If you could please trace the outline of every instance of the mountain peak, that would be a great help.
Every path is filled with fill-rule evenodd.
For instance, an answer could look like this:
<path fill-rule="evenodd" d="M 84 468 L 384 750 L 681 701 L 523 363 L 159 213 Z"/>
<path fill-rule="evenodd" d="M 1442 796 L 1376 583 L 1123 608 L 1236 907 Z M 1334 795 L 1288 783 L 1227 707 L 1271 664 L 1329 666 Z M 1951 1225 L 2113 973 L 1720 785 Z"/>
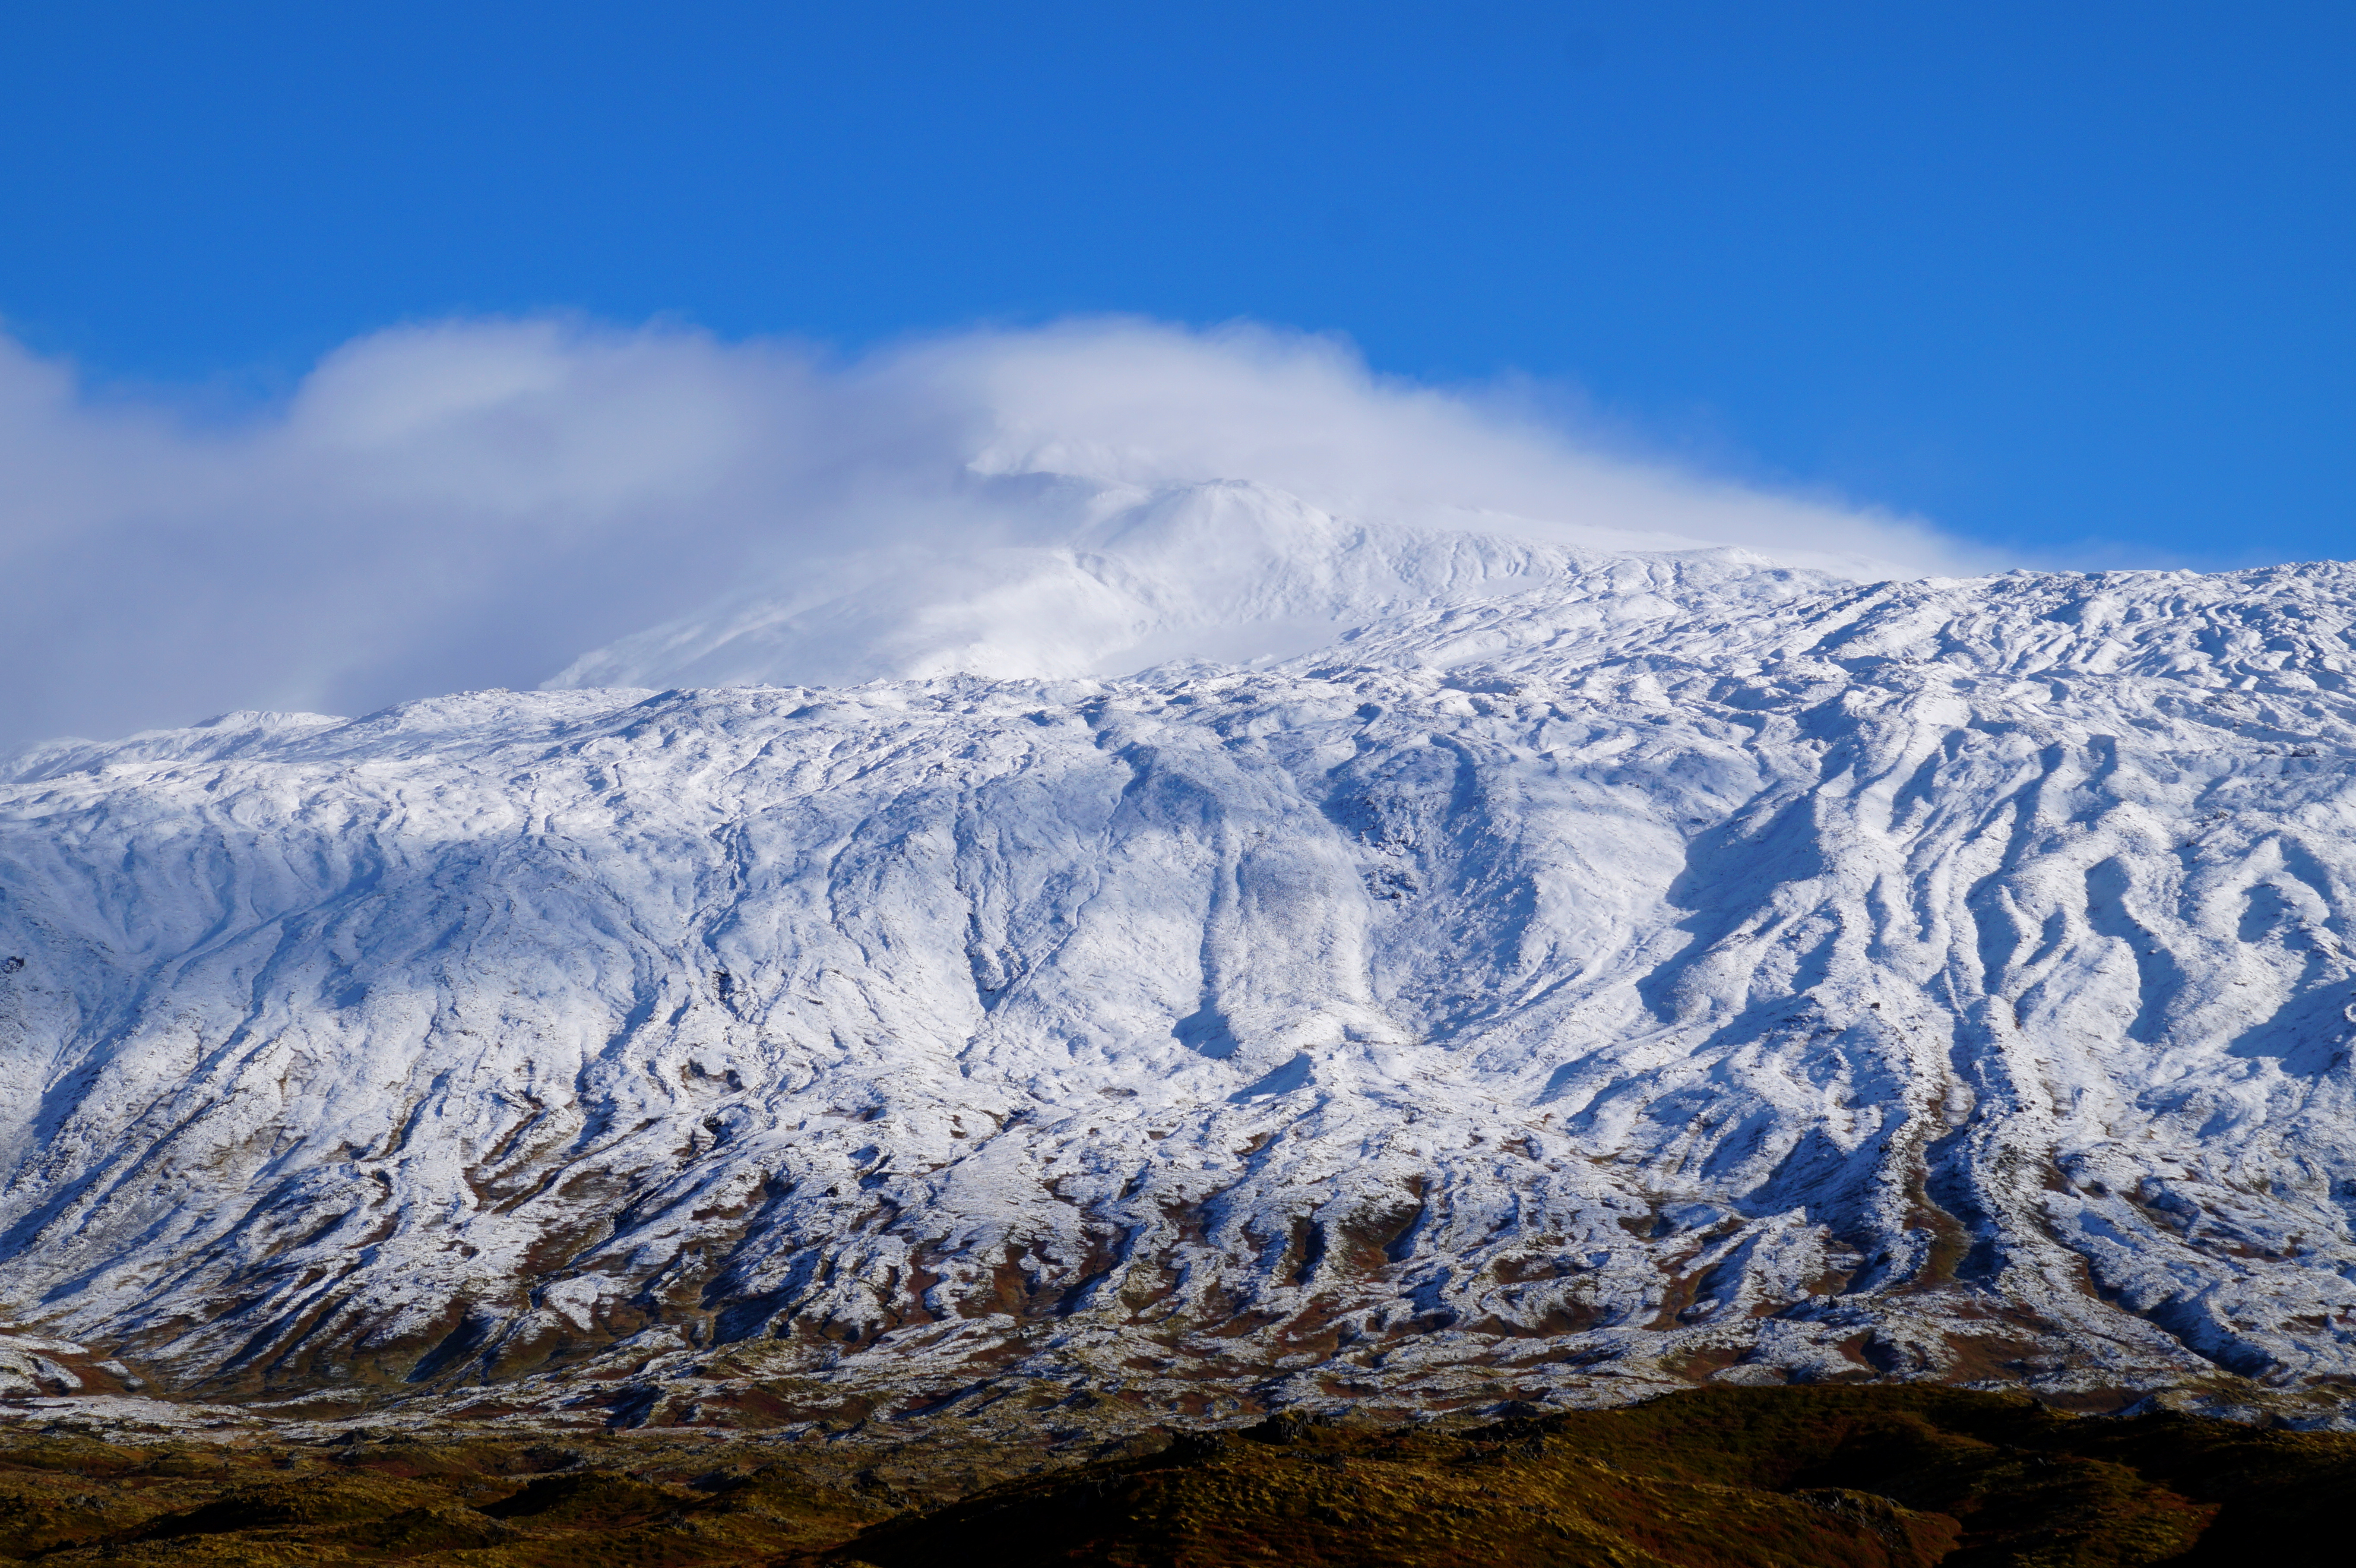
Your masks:
<path fill-rule="evenodd" d="M 1376 619 L 1554 584 L 1576 590 L 1642 543 L 1651 555 L 1687 542 L 1473 514 L 1456 528 L 1366 521 L 1337 516 L 1285 491 L 1248 480 L 1217 480 L 1149 489 L 1065 480 L 1055 507 L 1040 508 L 1021 527 L 962 545 L 900 544 L 798 565 L 787 576 L 747 585 L 714 604 L 586 654 L 549 683 L 551 688 L 594 686 L 835 685 L 958 673 L 1012 679 L 1125 674 L 1172 659 L 1205 658 L 1241 665 L 1306 653 Z M 1735 568 L 1772 569 L 1776 563 L 1749 552 L 1695 546 L 1686 550 Z"/>

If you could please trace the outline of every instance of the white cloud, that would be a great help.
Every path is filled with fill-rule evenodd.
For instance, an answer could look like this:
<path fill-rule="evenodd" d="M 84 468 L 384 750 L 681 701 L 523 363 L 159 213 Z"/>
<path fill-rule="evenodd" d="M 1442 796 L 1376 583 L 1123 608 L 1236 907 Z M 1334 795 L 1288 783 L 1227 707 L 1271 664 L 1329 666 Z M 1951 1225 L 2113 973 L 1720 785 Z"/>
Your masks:
<path fill-rule="evenodd" d="M 695 331 L 538 319 L 402 327 L 358 339 L 320 363 L 284 404 L 229 427 L 189 421 L 163 402 L 91 397 L 67 368 L 0 338 L 0 745 L 64 732 L 105 735 L 248 706 L 353 711 L 443 689 L 541 682 L 581 653 L 806 560 L 880 543 L 1022 539 L 1042 524 L 1005 477 L 1053 471 L 1143 485 L 1221 478 L 1258 480 L 1344 514 L 1547 532 L 1558 524 L 1744 545 L 1771 553 L 1870 558 L 1924 571 L 1979 564 L 1931 529 L 1905 519 L 1707 481 L 1597 452 L 1490 399 L 1383 380 L 1331 341 L 1249 327 L 1203 333 L 1119 319 L 940 336 L 841 364 L 784 344 L 727 344 Z"/>

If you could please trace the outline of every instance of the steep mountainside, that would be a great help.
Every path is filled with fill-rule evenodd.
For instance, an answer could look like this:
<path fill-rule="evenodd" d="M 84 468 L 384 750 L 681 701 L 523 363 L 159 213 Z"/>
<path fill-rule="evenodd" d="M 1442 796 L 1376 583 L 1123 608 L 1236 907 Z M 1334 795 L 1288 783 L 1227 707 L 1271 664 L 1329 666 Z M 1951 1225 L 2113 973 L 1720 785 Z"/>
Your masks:
<path fill-rule="evenodd" d="M 352 720 L 272 714 L 27 755 L 0 795 L 0 1292 L 18 1322 L 214 1387 L 511 1379 L 512 1399 L 559 1398 L 568 1365 L 626 1370 L 636 1413 L 723 1409 L 757 1372 L 916 1408 L 1012 1372 L 1195 1409 L 1206 1386 L 1272 1402 L 1598 1399 L 1691 1375 L 1758 1381 L 1917 1371 L 2084 1390 L 2230 1372 L 2318 1392 L 2356 1373 L 2356 963 L 2347 915 L 2356 892 L 2356 568 L 1855 584 L 1719 554 L 1569 561 L 1538 588 L 1396 613 L 1291 664 L 1040 682 L 953 677 L 846 688 L 468 693 Z"/>

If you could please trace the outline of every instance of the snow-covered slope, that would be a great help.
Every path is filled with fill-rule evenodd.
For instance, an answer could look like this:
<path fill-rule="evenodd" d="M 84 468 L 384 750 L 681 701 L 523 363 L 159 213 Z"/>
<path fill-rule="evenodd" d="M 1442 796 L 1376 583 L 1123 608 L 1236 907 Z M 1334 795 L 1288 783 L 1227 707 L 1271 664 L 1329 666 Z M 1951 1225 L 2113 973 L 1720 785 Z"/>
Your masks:
<path fill-rule="evenodd" d="M 1247 663 L 1302 654 L 1367 621 L 1549 585 L 1583 583 L 1632 549 L 1703 551 L 1702 542 L 1599 526 L 1465 513 L 1451 525 L 1340 517 L 1284 491 L 1240 480 L 1148 488 L 1056 475 L 1023 475 L 1010 524 L 980 542 L 954 546 L 938 538 L 798 565 L 784 581 L 758 579 L 721 602 L 584 656 L 548 686 L 839 685 L 961 673 L 1012 679 L 1124 675 L 1180 656 Z M 1762 558 L 1719 549 L 1720 558 L 1758 562 Z"/>
<path fill-rule="evenodd" d="M 440 1381 L 697 1345 L 645 1372 L 648 1403 L 710 1355 L 931 1401 L 994 1368 L 1169 1401 L 1206 1378 L 1309 1401 L 1565 1391 L 1606 1376 L 1820 1377 L 1912 1370 L 2066 1385 L 2151 1383 L 2224 1369 L 2292 1383 L 2356 1375 L 2356 959 L 2347 914 L 2356 895 L 2356 568 L 1855 584 L 1720 555 L 1564 562 L 1535 588 L 1397 613 L 1289 665 L 1044 681 L 949 677 L 841 688 L 475 692 L 349 720 L 273 714 L 29 755 L 0 796 L 0 1287 L 18 1321 L 181 1376 Z"/>

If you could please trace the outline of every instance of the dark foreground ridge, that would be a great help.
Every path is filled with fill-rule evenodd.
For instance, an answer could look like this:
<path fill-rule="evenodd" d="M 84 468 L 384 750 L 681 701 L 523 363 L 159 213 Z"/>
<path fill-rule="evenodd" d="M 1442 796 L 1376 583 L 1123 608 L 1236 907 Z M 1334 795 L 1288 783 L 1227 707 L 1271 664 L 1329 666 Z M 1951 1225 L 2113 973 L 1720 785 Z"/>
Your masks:
<path fill-rule="evenodd" d="M 1277 1416 L 1244 1431 L 1178 1433 L 1151 1451 L 1004 1478 L 1025 1455 L 640 1432 L 562 1441 L 462 1433 L 145 1446 L 48 1432 L 0 1437 L 0 1559 L 17 1562 L 293 1565 L 391 1563 L 525 1568 L 769 1564 L 783 1568 L 1082 1563 L 1149 1568 L 1257 1563 L 1510 1568 L 1520 1564 L 1831 1565 L 1851 1568 L 2297 1563 L 2336 1561 L 2356 1491 L 2356 1435 L 2269 1431 L 2181 1414 L 2073 1417 L 2023 1396 L 1917 1388 L 1721 1389 L 1675 1394 L 1638 1407 L 1521 1419 L 1458 1429 L 1335 1424 Z"/>

